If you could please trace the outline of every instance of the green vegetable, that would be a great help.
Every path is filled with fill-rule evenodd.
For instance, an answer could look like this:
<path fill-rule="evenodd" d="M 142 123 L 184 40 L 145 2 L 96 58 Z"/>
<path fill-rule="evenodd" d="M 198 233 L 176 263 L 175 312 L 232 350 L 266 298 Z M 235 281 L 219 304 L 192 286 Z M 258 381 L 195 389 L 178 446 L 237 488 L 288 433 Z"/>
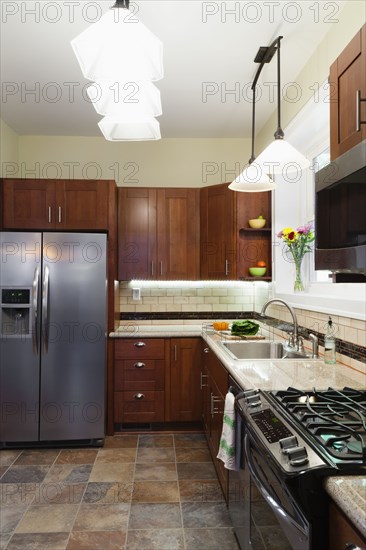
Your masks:
<path fill-rule="evenodd" d="M 259 324 L 253 321 L 248 320 L 245 320 L 241 321 L 233 321 L 231 331 L 232 335 L 243 336 L 251 336 L 256 335 L 259 330 Z"/>

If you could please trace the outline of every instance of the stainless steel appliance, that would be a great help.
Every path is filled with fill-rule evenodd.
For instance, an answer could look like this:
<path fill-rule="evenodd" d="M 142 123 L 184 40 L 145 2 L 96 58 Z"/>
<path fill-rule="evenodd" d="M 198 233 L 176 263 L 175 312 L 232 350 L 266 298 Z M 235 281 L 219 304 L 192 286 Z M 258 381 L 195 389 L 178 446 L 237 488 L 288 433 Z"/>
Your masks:
<path fill-rule="evenodd" d="M 81 444 L 101 444 L 105 433 L 105 386 L 107 303 L 107 253 L 106 235 L 99 234 L 2 232 L 0 236 L 1 241 L 0 314 L 0 355 L 1 403 L 0 446 L 48 444 L 65 441 Z"/>
<path fill-rule="evenodd" d="M 236 405 L 242 428 L 237 442 L 241 447 L 241 471 L 230 472 L 229 505 L 236 533 L 241 549 L 269 550 L 275 548 L 301 550 L 328 548 L 328 512 L 327 497 L 322 486 L 324 476 L 351 474 L 364 475 L 366 470 L 366 392 L 351 389 L 303 392 L 289 387 L 287 391 L 271 392 L 245 391 L 238 394 Z"/>
<path fill-rule="evenodd" d="M 316 239 L 315 246 L 315 270 L 330 270 L 339 275 L 333 278 L 335 282 L 366 282 L 366 220 L 365 216 L 366 206 L 366 140 L 359 144 L 319 171 L 316 175 L 315 230 Z"/>

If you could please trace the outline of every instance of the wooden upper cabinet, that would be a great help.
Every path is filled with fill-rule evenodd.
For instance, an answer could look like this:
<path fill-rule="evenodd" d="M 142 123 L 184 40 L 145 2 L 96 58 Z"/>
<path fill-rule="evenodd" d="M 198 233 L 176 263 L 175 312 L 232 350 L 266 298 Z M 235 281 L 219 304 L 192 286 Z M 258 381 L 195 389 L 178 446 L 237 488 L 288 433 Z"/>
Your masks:
<path fill-rule="evenodd" d="M 65 180 L 62 185 L 56 185 L 57 209 L 56 215 L 58 223 L 65 229 L 94 229 L 92 230 L 104 229 L 108 228 L 108 182 L 95 180 Z"/>
<path fill-rule="evenodd" d="M 199 271 L 199 191 L 195 189 L 119 188 L 118 192 L 119 280 L 144 279 L 194 279 L 198 277 Z"/>
<path fill-rule="evenodd" d="M 201 226 L 201 279 L 236 279 L 236 217 L 235 213 L 236 193 L 227 188 L 229 184 L 225 183 L 204 188 L 201 189 L 201 210 L 200 214 Z"/>
<path fill-rule="evenodd" d="M 366 102 L 360 99 L 366 99 L 366 23 L 330 67 L 330 144 L 331 161 L 335 159 L 366 138 L 366 124 L 360 122 L 366 120 Z"/>
<path fill-rule="evenodd" d="M 195 189 L 160 189 L 158 193 L 157 242 L 157 262 L 158 278 L 179 280 L 194 279 L 199 278 L 199 191 Z"/>
<path fill-rule="evenodd" d="M 108 230 L 109 181 L 89 180 L 3 179 L 2 183 L 3 187 L 3 228 L 8 229 L 66 230 Z"/>
<path fill-rule="evenodd" d="M 48 180 L 14 179 L 2 179 L 3 209 L 3 228 L 8 229 L 50 229 L 54 227 L 55 203 L 54 184 L 50 185 Z"/>

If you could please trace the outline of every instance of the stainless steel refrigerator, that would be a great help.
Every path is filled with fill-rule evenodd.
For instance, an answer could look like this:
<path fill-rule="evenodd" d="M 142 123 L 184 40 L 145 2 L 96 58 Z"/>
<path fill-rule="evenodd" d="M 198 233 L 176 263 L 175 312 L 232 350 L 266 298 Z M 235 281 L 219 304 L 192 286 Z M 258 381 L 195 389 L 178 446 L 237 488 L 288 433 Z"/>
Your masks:
<path fill-rule="evenodd" d="M 1 298 L 0 321 L 0 396 L 1 400 L 0 443 L 2 447 L 19 443 L 50 444 L 67 441 L 79 444 L 102 444 L 105 432 L 105 422 L 107 299 L 107 251 L 106 234 L 1 232 L 0 284 Z"/>

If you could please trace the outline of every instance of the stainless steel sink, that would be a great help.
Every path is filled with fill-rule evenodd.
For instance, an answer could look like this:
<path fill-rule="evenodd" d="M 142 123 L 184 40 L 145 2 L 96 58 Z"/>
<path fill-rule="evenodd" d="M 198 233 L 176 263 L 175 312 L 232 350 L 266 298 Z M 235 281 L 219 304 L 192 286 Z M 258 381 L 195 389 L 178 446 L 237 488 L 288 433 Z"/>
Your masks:
<path fill-rule="evenodd" d="M 308 357 L 307 355 L 294 350 L 287 350 L 280 341 L 223 341 L 222 345 L 229 355 L 235 359 L 301 359 Z"/>

